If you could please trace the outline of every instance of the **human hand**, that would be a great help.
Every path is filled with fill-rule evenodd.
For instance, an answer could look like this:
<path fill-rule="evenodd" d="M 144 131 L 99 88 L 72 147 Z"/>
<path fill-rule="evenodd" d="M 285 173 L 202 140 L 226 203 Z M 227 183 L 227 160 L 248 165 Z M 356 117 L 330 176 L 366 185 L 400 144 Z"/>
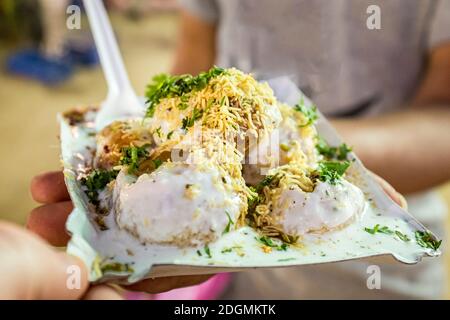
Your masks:
<path fill-rule="evenodd" d="M 0 299 L 104 299 L 121 299 L 121 295 L 111 287 L 105 285 L 89 286 L 87 278 L 87 271 L 82 261 L 63 252 L 59 252 L 51 247 L 35 235 L 14 224 L 4 222 L 0 222 Z M 77 276 L 76 283 L 68 282 L 70 276 Z M 76 274 L 69 270 L 76 270 Z"/>
<path fill-rule="evenodd" d="M 56 172 L 49 172 L 36 176 L 31 183 L 31 192 L 35 201 L 44 204 L 34 209 L 30 214 L 27 224 L 28 228 L 42 237 L 55 246 L 65 246 L 70 238 L 65 229 L 65 224 L 68 216 L 73 208 L 64 181 L 63 174 L 60 170 Z M 199 275 L 197 276 L 189 276 L 167 277 L 145 280 L 127 287 L 127 289 L 152 293 L 157 293 L 167 291 L 173 289 L 202 283 L 211 277 L 210 275 Z M 406 202 L 403 196 L 397 192 L 392 186 L 379 176 L 373 174 L 374 177 L 388 195 L 398 204 L 403 208 L 406 208 Z"/>
<path fill-rule="evenodd" d="M 376 174 L 370 171 L 370 172 L 372 176 L 375 180 L 382 188 L 387 195 L 402 208 L 406 210 L 407 208 L 407 202 L 403 195 L 396 191 L 394 187 L 391 185 L 385 180 Z"/>
<path fill-rule="evenodd" d="M 31 192 L 33 199 L 43 205 L 32 210 L 27 221 L 27 227 L 31 230 L 45 239 L 51 244 L 55 246 L 65 246 L 70 238 L 65 227 L 66 220 L 73 208 L 67 189 L 64 182 L 64 177 L 62 171 L 53 171 L 44 173 L 33 178 L 31 185 Z M 193 276 L 187 276 L 165 277 L 153 279 L 147 279 L 126 287 L 127 289 L 152 293 L 158 293 L 177 288 L 195 285 L 203 282 L 209 279 L 213 275 L 197 275 Z"/>

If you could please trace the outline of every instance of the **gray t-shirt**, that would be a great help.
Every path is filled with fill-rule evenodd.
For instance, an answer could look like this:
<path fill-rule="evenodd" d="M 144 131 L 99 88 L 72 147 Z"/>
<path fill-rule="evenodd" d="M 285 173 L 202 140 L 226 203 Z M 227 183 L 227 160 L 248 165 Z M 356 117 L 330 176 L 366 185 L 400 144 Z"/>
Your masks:
<path fill-rule="evenodd" d="M 302 91 L 312 99 L 324 114 L 339 116 L 377 114 L 389 109 L 398 107 L 411 97 L 418 85 L 425 62 L 424 58 L 431 48 L 450 40 L 450 0 L 313 0 L 180 0 L 182 6 L 191 13 L 207 21 L 216 23 L 218 27 L 217 50 L 217 65 L 225 67 L 236 67 L 262 78 L 290 75 Z M 366 11 L 370 5 L 377 5 L 380 9 L 381 29 L 368 30 L 367 19 L 374 14 Z"/>
<path fill-rule="evenodd" d="M 217 65 L 225 67 L 235 67 L 254 74 L 263 79 L 287 75 L 314 101 L 322 112 L 329 116 L 365 116 L 378 114 L 399 108 L 411 98 L 420 82 L 426 61 L 426 56 L 432 48 L 450 41 L 450 0 L 246 0 L 180 0 L 181 5 L 189 12 L 206 21 L 217 24 Z M 296 268 L 252 271 L 236 274 L 232 285 L 225 295 L 229 298 L 440 298 L 445 288 L 443 259 L 429 259 L 415 266 L 405 266 L 398 263 L 379 263 L 382 273 L 382 290 L 368 290 L 366 286 L 366 266 L 371 261 L 353 262 Z M 430 193 L 409 197 L 410 211 L 432 230 L 443 238 L 443 221 L 446 209 L 435 193 Z M 366 13 L 369 5 L 376 5 L 380 7 L 381 29 L 370 30 L 367 26 L 367 20 L 373 13 Z"/>

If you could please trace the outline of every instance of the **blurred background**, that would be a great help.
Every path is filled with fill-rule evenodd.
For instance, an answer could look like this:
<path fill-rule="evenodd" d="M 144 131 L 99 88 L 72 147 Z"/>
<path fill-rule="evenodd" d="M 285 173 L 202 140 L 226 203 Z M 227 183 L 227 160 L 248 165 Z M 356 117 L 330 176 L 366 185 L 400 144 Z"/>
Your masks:
<path fill-rule="evenodd" d="M 2 70 L 0 74 L 1 120 L 0 125 L 2 134 L 0 138 L 2 150 L 1 164 L 8 168 L 1 179 L 0 189 L 4 191 L 0 195 L 0 218 L 24 224 L 28 212 L 36 205 L 32 200 L 29 193 L 30 179 L 39 172 L 60 168 L 59 155 L 58 126 L 56 120 L 57 113 L 67 110 L 74 106 L 99 103 L 106 97 L 106 85 L 102 71 L 98 64 L 76 66 L 67 77 L 51 69 L 52 76 L 57 79 L 57 83 L 46 84 L 44 70 L 41 75 L 13 74 L 6 69 L 7 58 L 16 56 L 39 42 L 42 33 L 38 2 L 34 0 L 1 0 L 0 59 Z M 137 93 L 143 94 L 146 85 L 154 74 L 169 71 L 174 49 L 177 25 L 177 15 L 174 2 L 168 1 L 131 1 L 132 5 L 126 9 L 116 6 L 114 2 L 109 3 L 110 17 L 114 26 L 119 43 L 129 75 Z M 73 30 L 73 33 L 78 33 L 77 40 L 83 36 L 89 38 L 89 34 L 83 34 L 89 31 L 88 21 L 83 18 L 80 30 Z M 71 29 L 67 35 L 73 37 Z M 143 8 L 137 7 L 143 4 Z"/>
<path fill-rule="evenodd" d="M 95 104 L 101 102 L 106 95 L 106 84 L 95 54 L 86 19 L 81 19 L 81 30 L 70 30 L 65 36 L 64 41 L 70 44 L 73 57 L 78 63 L 68 68 L 64 65 L 49 65 L 45 72 L 24 70 L 29 64 L 41 59 L 31 48 L 42 45 L 42 32 L 46 27 L 53 28 L 44 22 L 39 2 L 34 0 L 0 0 L 0 62 L 2 66 L 0 77 L 0 144 L 2 149 L 0 161 L 4 171 L 0 180 L 0 219 L 13 221 L 24 225 L 28 212 L 36 205 L 31 198 L 29 192 L 29 184 L 32 177 L 41 172 L 60 168 L 58 130 L 56 115 L 77 105 Z M 149 1 L 128 1 L 127 6 L 122 6 L 120 1 L 106 1 L 110 15 L 132 83 L 139 94 L 143 94 L 146 85 L 154 74 L 169 71 L 173 57 L 179 19 L 176 1 L 165 0 Z M 450 207 L 450 183 L 439 188 Z M 57 48 L 60 29 L 56 28 L 54 36 Z M 43 48 L 51 53 L 54 48 Z M 450 226 L 447 219 L 447 230 Z"/>

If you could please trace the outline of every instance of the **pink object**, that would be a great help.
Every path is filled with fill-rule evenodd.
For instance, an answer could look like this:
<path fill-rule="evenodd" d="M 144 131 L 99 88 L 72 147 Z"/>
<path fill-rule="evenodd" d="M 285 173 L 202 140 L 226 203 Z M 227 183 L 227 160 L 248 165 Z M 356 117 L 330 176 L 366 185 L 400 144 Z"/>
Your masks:
<path fill-rule="evenodd" d="M 202 284 L 173 290 L 158 294 L 149 294 L 133 292 L 129 292 L 127 295 L 127 299 L 132 300 L 213 300 L 219 298 L 228 285 L 231 279 L 231 274 L 227 273 L 223 273 L 214 276 Z"/>

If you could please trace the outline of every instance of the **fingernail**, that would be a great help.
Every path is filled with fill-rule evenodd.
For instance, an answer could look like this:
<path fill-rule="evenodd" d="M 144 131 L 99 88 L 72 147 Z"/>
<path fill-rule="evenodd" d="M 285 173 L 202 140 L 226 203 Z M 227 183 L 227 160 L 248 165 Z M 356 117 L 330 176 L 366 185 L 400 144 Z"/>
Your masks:
<path fill-rule="evenodd" d="M 400 201 L 400 205 L 403 209 L 407 210 L 408 209 L 408 205 L 406 199 L 402 194 L 398 193 L 399 201 Z"/>

